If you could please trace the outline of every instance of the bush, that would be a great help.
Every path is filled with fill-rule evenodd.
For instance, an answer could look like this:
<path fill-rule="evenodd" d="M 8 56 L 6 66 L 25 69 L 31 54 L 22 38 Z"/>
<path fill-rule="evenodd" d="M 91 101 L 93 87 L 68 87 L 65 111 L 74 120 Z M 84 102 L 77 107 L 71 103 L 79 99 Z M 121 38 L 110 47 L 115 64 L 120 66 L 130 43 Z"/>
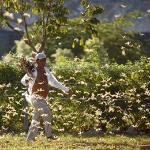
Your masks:
<path fill-rule="evenodd" d="M 23 74 L 16 68 L 14 66 L 10 66 L 6 64 L 1 62 L 0 65 L 0 120 L 0 127 L 3 129 L 7 128 L 9 130 L 16 130 L 20 129 L 20 125 L 22 130 L 23 128 L 22 124 L 23 118 L 24 117 L 21 117 L 23 113 L 22 108 L 23 110 L 23 100 L 21 94 L 21 89 L 20 80 Z"/>
<path fill-rule="evenodd" d="M 86 130 L 94 126 L 96 127 L 103 126 L 105 123 L 108 129 L 109 129 L 113 126 L 117 127 L 121 129 L 125 129 L 129 125 L 134 125 L 140 130 L 144 129 L 149 126 L 149 108 L 150 108 L 148 100 L 149 98 L 149 87 L 150 89 L 149 76 L 150 72 L 149 71 L 150 63 L 149 59 L 143 59 L 135 63 L 129 63 L 125 65 L 121 65 L 113 64 L 108 67 L 95 68 L 96 66 L 95 64 L 91 65 L 86 65 L 86 63 L 83 64 L 81 61 L 80 63 L 74 62 L 75 63 L 68 62 L 70 69 L 65 70 L 58 67 L 62 68 L 62 64 L 58 65 L 56 70 L 56 74 L 61 75 L 59 79 L 65 80 L 66 84 L 71 82 L 70 88 L 74 90 L 74 95 L 71 97 L 72 101 L 78 104 L 76 110 L 77 115 L 69 113 L 70 117 L 79 118 L 74 122 L 74 126 L 79 125 L 78 128 L 80 130 Z M 65 118 L 62 113 L 63 122 Z M 67 101 L 67 105 L 71 106 L 71 102 L 69 105 Z M 66 107 L 61 106 L 64 110 Z M 68 65 L 64 63 L 64 67 Z"/>
<path fill-rule="evenodd" d="M 57 76 L 58 80 L 63 82 L 72 89 L 73 95 L 70 97 L 57 89 L 51 88 L 49 96 L 49 103 L 51 107 L 53 114 L 53 128 L 59 131 L 70 131 L 81 132 L 89 129 L 94 127 L 99 128 L 105 125 L 108 131 L 113 127 L 117 127 L 123 131 L 127 126 L 132 125 L 136 126 L 138 129 L 140 131 L 150 126 L 149 122 L 150 114 L 149 92 L 150 88 L 150 59 L 143 59 L 134 63 L 129 62 L 125 65 L 111 64 L 111 65 L 99 68 L 97 64 L 90 64 L 82 60 L 76 59 L 72 61 L 64 59 L 64 61 L 60 63 L 53 66 L 54 74 Z M 0 117 L 1 127 L 8 127 L 13 130 L 20 129 L 18 130 L 23 130 L 23 98 L 21 95 L 22 91 L 22 87 L 20 83 L 20 80 L 23 75 L 18 69 L 1 63 L 0 66 L 0 84 L 1 104 L 0 109 L 1 113 Z"/>

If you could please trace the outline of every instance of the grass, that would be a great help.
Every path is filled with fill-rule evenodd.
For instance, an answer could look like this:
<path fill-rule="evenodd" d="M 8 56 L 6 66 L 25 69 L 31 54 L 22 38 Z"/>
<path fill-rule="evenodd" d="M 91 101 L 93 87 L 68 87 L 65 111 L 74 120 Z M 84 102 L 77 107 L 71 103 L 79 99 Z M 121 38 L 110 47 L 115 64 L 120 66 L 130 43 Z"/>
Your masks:
<path fill-rule="evenodd" d="M 77 136 L 66 134 L 64 134 L 60 135 L 60 139 L 56 141 L 48 141 L 43 135 L 39 135 L 36 140 L 35 142 L 26 142 L 26 139 L 24 134 L 16 135 L 9 134 L 5 134 L 0 136 L 0 150 L 139 150 L 139 145 L 146 143 L 149 143 L 150 145 L 150 137 L 142 136 L 133 137 L 129 137 L 121 135 L 117 135 L 113 136 L 111 135 L 107 135 L 96 137 L 89 137 Z"/>

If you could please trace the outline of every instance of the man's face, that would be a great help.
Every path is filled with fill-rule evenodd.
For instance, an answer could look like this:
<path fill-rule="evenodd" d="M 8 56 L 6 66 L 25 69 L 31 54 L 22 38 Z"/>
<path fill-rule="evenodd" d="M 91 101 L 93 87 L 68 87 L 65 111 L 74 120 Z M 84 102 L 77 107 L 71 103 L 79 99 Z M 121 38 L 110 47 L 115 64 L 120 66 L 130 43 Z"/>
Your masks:
<path fill-rule="evenodd" d="M 44 59 L 37 59 L 36 62 L 37 63 L 39 67 L 44 67 L 46 63 L 46 58 L 42 58 Z"/>

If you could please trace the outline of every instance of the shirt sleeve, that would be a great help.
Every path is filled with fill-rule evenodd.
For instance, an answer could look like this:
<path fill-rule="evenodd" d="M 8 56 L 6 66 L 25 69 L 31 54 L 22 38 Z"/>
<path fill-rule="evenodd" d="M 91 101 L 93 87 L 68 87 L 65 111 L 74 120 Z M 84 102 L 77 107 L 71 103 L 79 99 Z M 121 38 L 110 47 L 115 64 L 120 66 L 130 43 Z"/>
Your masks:
<path fill-rule="evenodd" d="M 65 92 L 68 92 L 69 90 L 69 88 L 65 87 L 63 84 L 58 81 L 52 73 L 52 72 L 49 71 L 49 69 L 46 69 L 46 72 L 48 79 L 49 86 L 50 85 L 54 87 L 58 88 Z"/>
<path fill-rule="evenodd" d="M 29 78 L 29 77 L 26 73 L 22 79 L 21 78 L 21 82 L 24 86 L 28 86 Z"/>

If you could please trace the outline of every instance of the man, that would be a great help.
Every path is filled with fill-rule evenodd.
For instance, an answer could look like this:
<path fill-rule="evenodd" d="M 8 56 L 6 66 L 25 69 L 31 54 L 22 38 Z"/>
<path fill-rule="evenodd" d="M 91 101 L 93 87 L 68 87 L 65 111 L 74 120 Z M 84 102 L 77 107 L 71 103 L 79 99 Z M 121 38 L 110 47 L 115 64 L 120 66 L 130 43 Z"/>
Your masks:
<path fill-rule="evenodd" d="M 40 119 L 42 119 L 44 124 L 45 132 L 46 137 L 51 139 L 55 139 L 56 138 L 52 135 L 51 126 L 51 112 L 46 100 L 48 97 L 49 89 L 49 85 L 60 89 L 64 92 L 69 92 L 69 88 L 65 87 L 64 85 L 57 81 L 57 80 L 54 76 L 45 65 L 46 65 L 46 55 L 42 52 L 40 53 L 39 53 L 35 56 L 37 67 L 36 67 L 32 69 L 32 73 L 31 75 L 27 74 L 22 78 L 21 82 L 24 86 L 28 86 L 28 90 L 25 94 L 26 100 L 31 103 L 31 104 L 33 107 L 33 112 L 31 124 L 29 128 L 28 134 L 27 137 L 27 141 L 31 140 L 35 140 L 38 130 L 38 127 L 40 123 Z"/>

